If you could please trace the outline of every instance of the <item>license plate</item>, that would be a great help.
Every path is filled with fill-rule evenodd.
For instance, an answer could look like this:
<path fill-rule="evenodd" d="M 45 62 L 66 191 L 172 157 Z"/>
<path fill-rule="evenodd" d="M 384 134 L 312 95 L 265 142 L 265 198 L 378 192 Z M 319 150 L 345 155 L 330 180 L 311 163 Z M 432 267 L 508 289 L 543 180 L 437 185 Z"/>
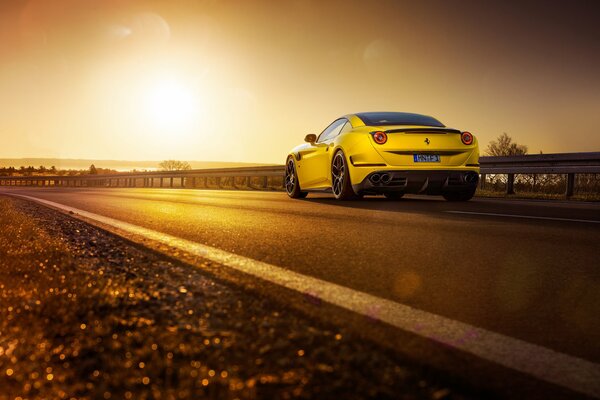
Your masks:
<path fill-rule="evenodd" d="M 417 154 L 416 154 L 414 154 L 414 162 L 440 162 L 440 155 Z"/>

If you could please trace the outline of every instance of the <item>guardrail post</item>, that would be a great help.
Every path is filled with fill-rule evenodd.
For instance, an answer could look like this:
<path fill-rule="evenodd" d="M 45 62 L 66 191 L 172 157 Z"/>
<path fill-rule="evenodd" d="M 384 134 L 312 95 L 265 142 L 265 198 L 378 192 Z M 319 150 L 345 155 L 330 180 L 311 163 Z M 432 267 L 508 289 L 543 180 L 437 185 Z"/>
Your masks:
<path fill-rule="evenodd" d="M 185 179 L 182 175 L 181 180 L 181 187 L 184 188 L 185 188 Z"/>
<path fill-rule="evenodd" d="M 574 193 L 575 179 L 575 174 L 570 172 L 567 176 L 566 190 L 565 194 L 567 198 L 571 197 Z"/>
<path fill-rule="evenodd" d="M 160 186 L 162 189 L 163 185 L 163 177 L 161 177 L 160 180 Z"/>
<path fill-rule="evenodd" d="M 515 194 L 514 189 L 514 182 L 515 174 L 508 174 L 507 181 L 507 183 L 506 194 L 511 195 L 511 194 Z"/>
<path fill-rule="evenodd" d="M 170 177 L 170 187 L 173 188 L 173 179 L 174 181 L 173 177 Z"/>
<path fill-rule="evenodd" d="M 481 174 L 480 183 L 480 189 L 485 189 L 486 178 L 486 174 L 484 173 L 485 174 Z"/>
<path fill-rule="evenodd" d="M 246 176 L 244 180 L 244 185 L 248 188 L 252 187 L 250 186 L 251 180 L 250 176 Z"/>
<path fill-rule="evenodd" d="M 261 185 L 261 187 L 265 189 L 268 188 L 268 178 L 267 176 L 263 176 L 261 180 L 262 187 Z"/>

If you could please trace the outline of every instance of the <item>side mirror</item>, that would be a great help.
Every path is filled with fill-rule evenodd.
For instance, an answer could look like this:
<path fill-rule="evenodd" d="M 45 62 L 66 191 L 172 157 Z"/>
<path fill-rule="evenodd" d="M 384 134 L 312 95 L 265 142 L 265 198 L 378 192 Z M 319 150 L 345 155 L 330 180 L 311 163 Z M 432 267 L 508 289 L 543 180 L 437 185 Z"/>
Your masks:
<path fill-rule="evenodd" d="M 317 139 L 317 136 L 314 134 L 309 134 L 305 136 L 305 142 L 311 143 L 315 143 Z"/>

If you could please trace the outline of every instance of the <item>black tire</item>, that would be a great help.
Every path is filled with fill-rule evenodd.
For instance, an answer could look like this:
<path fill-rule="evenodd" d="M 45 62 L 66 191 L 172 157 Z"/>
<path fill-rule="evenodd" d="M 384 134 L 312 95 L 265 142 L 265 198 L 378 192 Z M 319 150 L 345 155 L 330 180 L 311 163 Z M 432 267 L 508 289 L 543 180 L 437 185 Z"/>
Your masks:
<path fill-rule="evenodd" d="M 476 189 L 470 189 L 465 191 L 449 192 L 443 193 L 443 197 L 448 201 L 455 202 L 461 202 L 468 201 L 474 196 Z"/>
<path fill-rule="evenodd" d="M 290 198 L 298 199 L 300 198 L 304 198 L 309 194 L 301 190 L 300 184 L 298 179 L 295 160 L 293 156 L 289 156 L 286 162 L 286 168 L 284 184 L 286 192 Z"/>
<path fill-rule="evenodd" d="M 404 193 L 402 192 L 387 192 L 383 194 L 387 199 L 392 200 L 400 200 L 404 195 Z"/>
<path fill-rule="evenodd" d="M 331 166 L 332 188 L 333 193 L 336 199 L 341 200 L 349 200 L 358 199 L 359 197 L 354 191 L 351 184 L 348 165 L 344 154 L 342 150 L 338 150 L 333 157 Z"/>

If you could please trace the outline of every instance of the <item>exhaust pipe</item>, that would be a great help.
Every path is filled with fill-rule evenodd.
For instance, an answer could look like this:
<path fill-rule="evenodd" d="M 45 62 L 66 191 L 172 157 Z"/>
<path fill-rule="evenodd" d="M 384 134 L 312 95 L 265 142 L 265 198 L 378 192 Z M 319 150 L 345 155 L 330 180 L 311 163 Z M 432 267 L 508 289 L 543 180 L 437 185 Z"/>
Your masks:
<path fill-rule="evenodd" d="M 479 177 L 477 173 L 470 171 L 471 172 L 467 172 L 464 176 L 464 181 L 469 184 L 474 184 L 478 182 Z"/>
<path fill-rule="evenodd" d="M 386 186 L 391 180 L 391 176 L 389 174 L 385 173 L 383 174 L 382 174 L 380 179 L 381 183 L 385 184 Z"/>
<path fill-rule="evenodd" d="M 379 174 L 374 174 L 368 179 L 372 182 L 371 183 L 375 184 L 379 183 L 381 179 L 381 175 Z"/>

